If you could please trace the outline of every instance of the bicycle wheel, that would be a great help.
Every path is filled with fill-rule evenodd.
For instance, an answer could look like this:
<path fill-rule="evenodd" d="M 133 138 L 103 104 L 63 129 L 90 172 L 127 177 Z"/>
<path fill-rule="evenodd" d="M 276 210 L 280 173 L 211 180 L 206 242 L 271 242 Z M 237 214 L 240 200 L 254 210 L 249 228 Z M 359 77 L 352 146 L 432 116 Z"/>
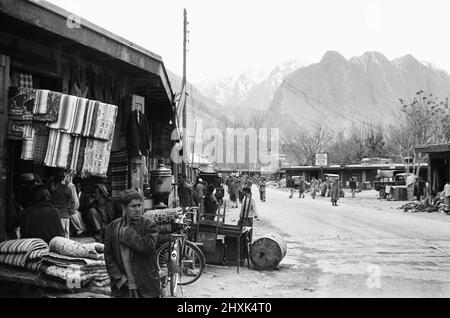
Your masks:
<path fill-rule="evenodd" d="M 199 279 L 203 272 L 205 267 L 205 258 L 201 250 L 194 244 L 192 242 L 186 241 L 182 255 L 181 272 L 179 276 L 178 285 L 185 285 L 190 284 L 194 282 Z M 167 243 L 161 245 L 156 254 L 157 258 L 157 263 L 159 270 L 167 270 L 167 263 L 170 256 L 170 245 L 168 241 Z"/>

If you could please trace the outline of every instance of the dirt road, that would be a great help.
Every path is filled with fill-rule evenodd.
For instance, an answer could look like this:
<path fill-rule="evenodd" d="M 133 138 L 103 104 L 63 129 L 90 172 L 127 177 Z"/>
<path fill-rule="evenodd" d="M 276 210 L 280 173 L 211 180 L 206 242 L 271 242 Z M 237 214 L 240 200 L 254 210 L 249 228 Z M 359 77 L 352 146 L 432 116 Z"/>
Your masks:
<path fill-rule="evenodd" d="M 207 271 L 201 279 L 192 285 L 184 287 L 180 297 L 359 297 L 450 297 L 450 217 L 444 215 L 429 217 L 423 217 L 404 213 L 392 208 L 402 204 L 390 202 L 383 203 L 375 198 L 375 192 L 369 195 L 359 194 L 357 199 L 345 198 L 340 200 L 337 207 L 332 207 L 328 197 L 314 200 L 310 197 L 289 199 L 286 191 L 269 188 L 267 194 L 267 201 L 263 203 L 257 200 L 261 221 L 256 222 L 254 239 L 261 235 L 273 232 L 280 234 L 286 241 L 288 246 L 287 254 L 279 266 L 278 270 L 265 272 L 244 268 L 237 275 L 235 267 L 207 266 Z M 252 190 L 256 194 L 257 188 Z"/>

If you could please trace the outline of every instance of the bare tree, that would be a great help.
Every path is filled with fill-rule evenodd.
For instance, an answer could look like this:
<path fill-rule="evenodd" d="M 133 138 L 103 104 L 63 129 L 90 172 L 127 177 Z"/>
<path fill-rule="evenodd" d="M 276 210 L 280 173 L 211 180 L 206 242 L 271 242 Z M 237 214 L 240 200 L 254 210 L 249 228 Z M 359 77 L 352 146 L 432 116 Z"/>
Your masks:
<path fill-rule="evenodd" d="M 400 157 L 403 161 L 405 157 L 414 157 L 414 162 L 418 162 L 416 174 L 420 172 L 420 163 L 426 158 L 420 153 L 415 153 L 415 147 L 421 145 L 426 145 L 436 143 L 450 142 L 450 111 L 448 105 L 448 98 L 444 100 L 440 100 L 431 94 L 426 97 L 423 91 L 418 91 L 412 101 L 408 102 L 402 99 L 399 100 L 401 105 L 400 113 L 398 114 L 394 125 L 388 127 L 389 142 L 388 149 L 391 154 Z"/>
<path fill-rule="evenodd" d="M 323 123 L 319 121 L 314 121 L 310 127 L 306 128 L 298 128 L 296 134 L 287 138 L 284 138 L 284 145 L 283 149 L 288 152 L 296 158 L 297 158 L 299 164 L 304 165 L 313 165 L 315 161 L 315 154 L 326 151 L 332 143 L 334 136 L 334 131 L 329 128 Z"/>

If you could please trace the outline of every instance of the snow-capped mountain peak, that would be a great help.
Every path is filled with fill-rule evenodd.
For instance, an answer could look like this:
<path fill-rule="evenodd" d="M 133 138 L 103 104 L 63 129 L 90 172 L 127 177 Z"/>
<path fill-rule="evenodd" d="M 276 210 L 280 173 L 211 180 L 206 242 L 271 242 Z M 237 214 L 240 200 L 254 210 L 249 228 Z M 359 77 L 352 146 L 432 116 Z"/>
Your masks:
<path fill-rule="evenodd" d="M 214 100 L 218 103 L 225 106 L 230 106 L 245 107 L 255 109 L 267 109 L 275 91 L 285 77 L 306 64 L 298 59 L 290 59 L 270 69 L 251 69 L 236 76 L 221 77 L 214 79 L 209 79 L 204 81 L 197 86 L 202 94 Z"/>

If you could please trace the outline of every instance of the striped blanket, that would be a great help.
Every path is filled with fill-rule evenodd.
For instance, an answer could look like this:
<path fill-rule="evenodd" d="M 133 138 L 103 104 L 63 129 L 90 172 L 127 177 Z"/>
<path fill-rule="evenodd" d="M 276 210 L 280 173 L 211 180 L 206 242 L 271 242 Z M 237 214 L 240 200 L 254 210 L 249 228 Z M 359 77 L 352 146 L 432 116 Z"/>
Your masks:
<path fill-rule="evenodd" d="M 111 176 L 112 184 L 111 182 L 112 197 L 119 197 L 121 191 L 128 189 L 128 155 L 127 151 L 119 151 L 115 152 L 111 152 L 110 161 Z"/>
<path fill-rule="evenodd" d="M 75 107 L 75 114 L 69 126 L 68 133 L 79 135 L 81 134 L 85 116 L 86 111 L 89 100 L 84 98 L 77 98 L 76 104 Z"/>
<path fill-rule="evenodd" d="M 44 162 L 45 166 L 56 167 L 67 168 L 69 159 L 69 153 L 72 136 L 70 134 L 64 133 L 58 130 L 50 129 L 47 150 Z"/>
<path fill-rule="evenodd" d="M 35 136 L 33 128 L 31 132 L 31 137 L 25 138 L 23 141 L 22 146 L 21 159 L 26 160 L 33 160 L 33 149 L 35 140 Z"/>
<path fill-rule="evenodd" d="M 36 98 L 35 103 L 33 109 L 33 114 L 44 115 L 47 113 L 48 103 L 48 96 L 50 92 L 49 90 L 37 90 L 36 93 Z"/>
<path fill-rule="evenodd" d="M 38 258 L 48 253 L 48 245 L 41 239 L 21 239 L 5 241 L 0 244 L 0 263 L 4 264 L 17 266 L 21 267 L 25 267 L 27 261 L 33 260 Z"/>
<path fill-rule="evenodd" d="M 54 129 L 61 130 L 69 133 L 69 129 L 74 125 L 76 108 L 77 102 L 77 97 L 69 95 L 62 95 L 61 101 L 59 107 L 59 112 L 57 121 L 53 123 L 49 124 L 49 128 Z"/>

